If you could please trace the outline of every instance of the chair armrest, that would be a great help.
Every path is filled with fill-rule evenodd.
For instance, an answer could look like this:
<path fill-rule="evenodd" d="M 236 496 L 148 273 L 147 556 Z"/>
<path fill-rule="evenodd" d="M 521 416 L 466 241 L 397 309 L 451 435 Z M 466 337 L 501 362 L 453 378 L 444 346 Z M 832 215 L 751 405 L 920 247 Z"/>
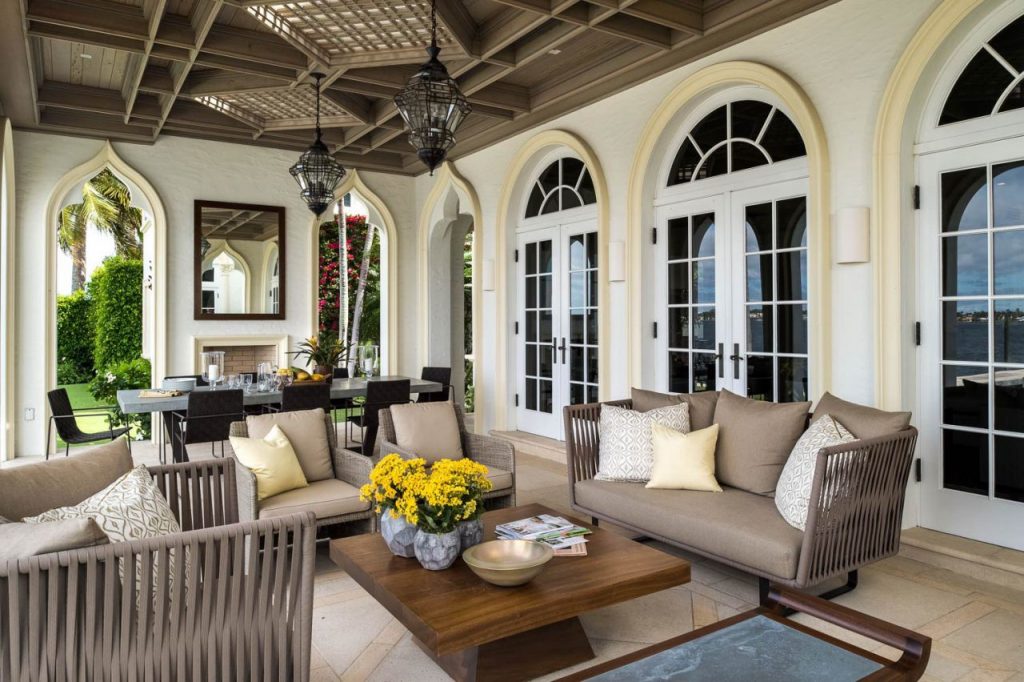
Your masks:
<path fill-rule="evenodd" d="M 806 587 L 849 572 L 869 563 L 894 555 L 898 552 L 905 494 L 918 433 L 915 428 L 910 427 L 893 434 L 820 449 L 817 457 L 797 575 L 797 587 Z"/>
<path fill-rule="evenodd" d="M 237 462 L 231 458 L 208 459 L 149 467 L 148 469 L 184 531 L 228 525 L 239 521 L 236 487 Z"/>
<path fill-rule="evenodd" d="M 370 458 L 348 449 L 337 449 L 333 455 L 333 463 L 336 478 L 352 485 L 357 488 L 369 482 L 370 471 L 375 463 Z"/>
<path fill-rule="evenodd" d="M 238 515 L 240 521 L 255 521 L 258 517 L 258 493 L 256 479 L 252 471 L 238 460 L 232 452 L 230 459 L 234 461 L 235 481 Z"/>
<path fill-rule="evenodd" d="M 514 446 L 510 443 L 501 439 L 463 431 L 462 440 L 464 454 L 471 459 L 486 466 L 505 470 L 515 473 L 515 453 Z"/>
<path fill-rule="evenodd" d="M 574 495 L 574 484 L 579 481 L 592 479 L 598 472 L 601 403 L 591 403 L 563 407 L 567 464 L 569 475 L 570 496 Z M 617 401 L 611 405 L 631 405 L 631 401 Z"/>

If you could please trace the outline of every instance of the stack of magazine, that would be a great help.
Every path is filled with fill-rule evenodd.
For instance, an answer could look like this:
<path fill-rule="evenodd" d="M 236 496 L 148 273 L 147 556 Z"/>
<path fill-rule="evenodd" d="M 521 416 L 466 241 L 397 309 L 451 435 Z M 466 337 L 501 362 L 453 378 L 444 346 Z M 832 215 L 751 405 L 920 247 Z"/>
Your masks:
<path fill-rule="evenodd" d="M 499 539 L 520 540 L 531 540 L 545 543 L 553 548 L 556 556 L 586 556 L 586 536 L 592 532 L 590 529 L 576 525 L 564 518 L 547 514 L 544 514 L 516 521 L 497 525 L 495 531 Z"/>

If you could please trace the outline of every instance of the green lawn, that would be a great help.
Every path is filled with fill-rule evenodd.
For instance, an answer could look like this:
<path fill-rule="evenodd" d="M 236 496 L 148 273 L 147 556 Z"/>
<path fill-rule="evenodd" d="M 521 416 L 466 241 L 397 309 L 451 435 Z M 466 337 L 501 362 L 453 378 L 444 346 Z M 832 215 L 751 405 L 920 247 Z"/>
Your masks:
<path fill-rule="evenodd" d="M 95 399 L 88 390 L 88 384 L 83 383 L 60 386 L 66 389 L 73 408 L 78 409 L 106 406 L 106 404 Z M 88 433 L 105 431 L 109 428 L 107 420 L 103 414 L 83 416 L 78 417 L 76 421 L 81 430 Z M 65 443 L 57 436 L 57 452 L 65 448 Z"/>

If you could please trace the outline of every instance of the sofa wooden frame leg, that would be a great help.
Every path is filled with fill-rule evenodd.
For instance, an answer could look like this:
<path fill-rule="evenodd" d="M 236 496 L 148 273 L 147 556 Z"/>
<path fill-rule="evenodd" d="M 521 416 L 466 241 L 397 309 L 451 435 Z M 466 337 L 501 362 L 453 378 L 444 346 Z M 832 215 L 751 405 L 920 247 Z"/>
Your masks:
<path fill-rule="evenodd" d="M 847 573 L 847 579 L 845 583 L 833 589 L 827 591 L 817 596 L 822 599 L 829 600 L 852 591 L 857 587 L 859 578 L 857 570 L 853 570 Z M 761 606 L 771 606 L 773 605 L 768 598 L 770 586 L 770 581 L 762 577 L 758 577 L 759 595 L 759 602 Z M 787 608 L 784 615 L 790 615 L 796 611 Z"/>

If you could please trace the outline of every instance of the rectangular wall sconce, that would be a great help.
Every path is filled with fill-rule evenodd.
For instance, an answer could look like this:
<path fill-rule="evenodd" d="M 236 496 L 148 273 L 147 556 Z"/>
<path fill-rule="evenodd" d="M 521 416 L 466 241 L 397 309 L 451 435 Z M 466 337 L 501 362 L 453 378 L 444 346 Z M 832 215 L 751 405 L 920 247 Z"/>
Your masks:
<path fill-rule="evenodd" d="M 613 241 L 608 243 L 608 278 L 610 282 L 618 282 L 625 281 L 626 277 L 625 262 L 625 244 L 621 241 Z"/>
<path fill-rule="evenodd" d="M 870 261 L 870 232 L 869 211 L 868 207 L 845 207 L 837 210 L 835 223 L 834 252 L 835 262 L 839 264 L 864 263 Z"/>
<path fill-rule="evenodd" d="M 494 259 L 482 259 L 481 276 L 481 283 L 484 291 L 494 291 L 495 289 Z"/>

